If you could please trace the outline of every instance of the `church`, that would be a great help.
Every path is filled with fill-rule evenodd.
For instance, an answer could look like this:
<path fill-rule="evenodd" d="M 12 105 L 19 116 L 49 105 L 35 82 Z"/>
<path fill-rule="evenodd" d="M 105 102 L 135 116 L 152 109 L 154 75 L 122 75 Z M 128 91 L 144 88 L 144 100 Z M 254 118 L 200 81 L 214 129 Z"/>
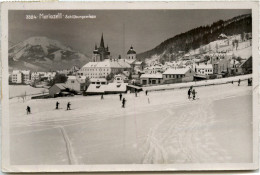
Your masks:
<path fill-rule="evenodd" d="M 95 49 L 94 49 L 92 58 L 93 62 L 101 62 L 105 60 L 106 59 L 110 59 L 110 53 L 108 45 L 106 48 L 104 43 L 103 32 L 102 34 L 100 44 L 100 45 L 98 48 L 96 44 L 95 46 Z"/>

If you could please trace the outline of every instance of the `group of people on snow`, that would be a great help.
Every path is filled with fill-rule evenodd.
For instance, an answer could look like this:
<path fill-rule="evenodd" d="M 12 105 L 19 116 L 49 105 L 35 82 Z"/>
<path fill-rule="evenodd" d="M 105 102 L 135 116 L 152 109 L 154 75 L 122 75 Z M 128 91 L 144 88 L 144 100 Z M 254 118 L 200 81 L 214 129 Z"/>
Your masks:
<path fill-rule="evenodd" d="M 194 100 L 196 99 L 196 93 L 197 93 L 193 87 L 191 86 L 188 91 L 188 99 L 192 99 L 191 98 Z M 191 96 L 192 94 L 192 98 Z"/>

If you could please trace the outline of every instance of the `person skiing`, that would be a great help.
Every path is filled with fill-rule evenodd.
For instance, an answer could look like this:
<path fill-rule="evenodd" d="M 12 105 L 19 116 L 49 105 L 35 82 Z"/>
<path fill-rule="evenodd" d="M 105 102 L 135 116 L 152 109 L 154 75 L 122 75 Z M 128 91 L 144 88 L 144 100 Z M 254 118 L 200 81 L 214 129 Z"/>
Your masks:
<path fill-rule="evenodd" d="M 120 92 L 119 96 L 121 102 L 122 99 L 122 94 Z"/>
<path fill-rule="evenodd" d="M 59 102 L 57 100 L 56 105 L 56 109 L 59 109 Z"/>
<path fill-rule="evenodd" d="M 122 107 L 125 108 L 126 99 L 124 98 L 123 97 L 122 103 Z"/>
<path fill-rule="evenodd" d="M 102 101 L 104 98 L 102 93 L 101 98 Z"/>
<path fill-rule="evenodd" d="M 145 93 L 147 97 L 148 94 L 148 91 L 146 89 Z"/>
<path fill-rule="evenodd" d="M 238 82 L 238 86 L 240 86 L 240 82 L 241 80 L 239 78 Z"/>
<path fill-rule="evenodd" d="M 193 100 L 195 100 L 196 94 L 196 92 L 194 88 L 192 91 L 193 96 Z"/>
<path fill-rule="evenodd" d="M 26 111 L 27 111 L 27 115 L 31 113 L 31 110 L 29 106 L 27 106 Z"/>
<path fill-rule="evenodd" d="M 191 88 L 189 88 L 188 93 L 188 99 L 190 99 L 191 91 L 192 91 Z"/>
<path fill-rule="evenodd" d="M 67 110 L 71 110 L 70 106 L 71 104 L 69 101 L 67 104 Z"/>

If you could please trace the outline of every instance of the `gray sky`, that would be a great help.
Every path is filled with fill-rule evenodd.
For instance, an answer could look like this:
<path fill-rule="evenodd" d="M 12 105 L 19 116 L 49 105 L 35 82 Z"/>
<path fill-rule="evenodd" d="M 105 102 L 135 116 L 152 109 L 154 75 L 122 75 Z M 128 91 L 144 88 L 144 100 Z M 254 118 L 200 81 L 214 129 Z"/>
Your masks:
<path fill-rule="evenodd" d="M 238 10 L 94 10 L 62 11 L 9 11 L 9 40 L 11 44 L 14 44 L 24 40 L 32 36 L 45 36 L 52 39 L 57 40 L 71 47 L 76 50 L 88 55 L 91 56 L 95 43 L 99 45 L 102 32 L 103 32 L 104 36 L 105 45 L 109 45 L 112 56 L 116 57 L 120 54 L 124 56 L 123 51 L 123 26 L 125 23 L 125 53 L 132 44 L 137 53 L 143 52 L 153 48 L 165 40 L 179 34 L 199 26 L 211 24 L 216 21 L 221 19 L 225 20 L 239 15 L 251 13 L 251 10 L 243 10 Z M 39 15 L 39 13 L 49 14 L 57 14 L 55 13 L 60 12 L 64 15 L 89 15 L 87 14 L 96 15 L 96 19 L 74 19 L 44 20 L 40 19 L 32 20 L 25 19 L 26 15 L 34 14 Z"/>

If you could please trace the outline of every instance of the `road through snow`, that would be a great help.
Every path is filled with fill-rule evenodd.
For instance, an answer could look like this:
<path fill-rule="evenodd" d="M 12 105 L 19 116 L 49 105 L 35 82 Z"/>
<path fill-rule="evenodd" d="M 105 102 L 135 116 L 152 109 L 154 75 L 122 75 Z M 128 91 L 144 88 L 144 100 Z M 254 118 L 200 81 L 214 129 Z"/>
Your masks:
<path fill-rule="evenodd" d="M 10 100 L 11 164 L 38 165 L 48 164 L 52 165 L 65 164 L 143 164 L 193 163 L 241 163 L 252 161 L 252 146 L 252 138 L 247 136 L 252 135 L 252 89 L 242 82 L 240 87 L 234 84 L 226 84 L 214 86 L 200 87 L 196 88 L 200 99 L 193 101 L 187 99 L 187 89 L 150 92 L 147 97 L 143 92 L 136 97 L 132 94 L 125 94 L 126 101 L 126 108 L 121 108 L 121 103 L 118 95 L 104 95 L 104 100 L 100 100 L 100 96 L 74 97 L 39 100 L 29 100 L 24 103 Z M 67 112 L 64 107 L 69 100 L 73 110 Z M 26 116 L 25 111 L 27 105 L 31 106 L 32 114 Z M 55 104 L 58 99 L 63 109 L 55 110 Z"/>

